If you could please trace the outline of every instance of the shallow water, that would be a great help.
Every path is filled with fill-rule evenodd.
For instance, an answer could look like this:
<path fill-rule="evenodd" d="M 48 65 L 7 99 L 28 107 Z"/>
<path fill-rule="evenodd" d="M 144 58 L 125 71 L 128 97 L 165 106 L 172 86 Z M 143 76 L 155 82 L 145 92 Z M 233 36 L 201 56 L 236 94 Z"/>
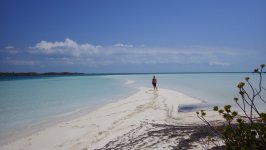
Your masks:
<path fill-rule="evenodd" d="M 197 73 L 193 74 L 155 74 L 157 78 L 158 82 L 157 89 L 163 88 L 167 88 L 180 91 L 181 92 L 192 97 L 194 97 L 201 100 L 206 103 L 199 106 L 194 105 L 197 107 L 203 107 L 207 106 L 208 107 L 216 105 L 223 105 L 228 104 L 235 105 L 233 98 L 235 97 L 239 97 L 237 85 L 240 81 L 244 81 L 244 77 L 250 77 L 250 82 L 255 84 L 253 85 L 258 85 L 259 78 L 259 74 L 247 73 Z M 112 78 L 118 78 L 126 80 L 131 80 L 135 81 L 134 86 L 139 86 L 152 87 L 151 82 L 153 74 L 148 74 L 144 75 L 138 75 L 116 76 Z M 261 110 L 266 111 L 266 105 L 260 101 L 258 105 Z M 266 91 L 265 90 L 262 95 L 266 100 Z M 261 83 L 266 88 L 266 81 Z M 192 108 L 187 110 L 191 110 L 194 107 L 190 106 L 188 107 Z M 264 73 L 264 81 L 266 76 Z M 247 90 L 251 92 L 249 87 Z"/>
<path fill-rule="evenodd" d="M 55 117 L 62 115 L 68 115 L 65 113 L 74 111 L 78 109 L 87 108 L 106 101 L 116 99 L 131 93 L 132 89 L 124 85 L 121 80 L 113 79 L 102 76 L 76 76 L 74 77 L 54 77 L 18 79 L 0 81 L 0 134 L 4 134 L 13 129 L 24 126 Z"/>
<path fill-rule="evenodd" d="M 153 74 L 139 74 L 137 75 L 117 75 L 95 76 L 74 76 L 46 77 L 38 78 L 34 77 L 6 79 L 7 78 L 0 80 L 0 133 L 2 136 L 17 128 L 30 125 L 31 124 L 45 120 L 49 121 L 56 117 L 65 116 L 76 110 L 85 109 L 93 109 L 98 103 L 98 105 L 108 101 L 118 99 L 128 95 L 135 91 L 134 87 L 152 87 L 151 82 Z M 181 106 L 179 110 L 188 111 L 193 111 L 198 108 L 205 107 L 209 107 L 215 105 L 234 104 L 233 97 L 238 97 L 238 91 L 236 87 L 237 83 L 247 76 L 251 77 L 250 82 L 258 83 L 258 76 L 250 73 L 206 73 L 204 74 L 160 74 L 156 75 L 158 82 L 158 91 L 161 88 L 167 88 L 177 90 L 190 96 L 202 100 L 205 104 L 197 105 Z M 259 103 L 260 109 L 266 111 L 265 104 Z M 262 86 L 266 87 L 264 81 Z M 265 91 L 263 97 L 266 98 Z"/>

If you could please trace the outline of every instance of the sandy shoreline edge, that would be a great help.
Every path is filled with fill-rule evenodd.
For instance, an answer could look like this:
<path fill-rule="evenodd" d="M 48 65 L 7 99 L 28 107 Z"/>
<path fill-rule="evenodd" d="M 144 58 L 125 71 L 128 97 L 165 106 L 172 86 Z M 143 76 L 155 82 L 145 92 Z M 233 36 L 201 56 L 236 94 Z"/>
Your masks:
<path fill-rule="evenodd" d="M 195 115 L 195 112 L 179 113 L 177 109 L 179 104 L 190 104 L 201 103 L 201 101 L 183 94 L 177 91 L 166 89 L 160 89 L 155 92 L 149 88 L 139 87 L 136 93 L 117 101 L 110 102 L 87 114 L 68 121 L 64 121 L 28 136 L 7 144 L 0 146 L 0 150 L 25 149 L 33 150 L 36 149 L 94 149 L 100 148 L 113 139 L 129 132 L 139 126 L 144 122 L 157 123 L 166 123 L 170 124 L 172 123 L 180 125 L 193 124 L 202 124 Z M 220 118 L 215 114 L 210 114 L 209 119 L 215 119 Z"/>
<path fill-rule="evenodd" d="M 112 103 L 125 99 L 139 91 L 139 89 L 134 87 L 130 87 L 133 88 L 128 92 L 111 98 L 107 98 L 103 101 L 101 101 L 91 105 L 85 105 L 84 107 L 80 107 L 76 109 L 66 112 L 54 115 L 54 116 L 33 122 L 30 123 L 26 125 L 15 128 L 11 133 L 10 131 L 1 135 L 0 136 L 0 148 L 4 145 L 11 143 L 20 139 L 24 137 L 27 137 L 33 134 L 51 127 L 63 122 L 67 122 L 68 121 L 73 120 L 82 116 L 84 116 L 102 107 L 110 103 Z M 125 86 L 131 86 L 129 85 L 135 82 L 131 80 L 129 80 L 123 84 L 127 85 Z"/>

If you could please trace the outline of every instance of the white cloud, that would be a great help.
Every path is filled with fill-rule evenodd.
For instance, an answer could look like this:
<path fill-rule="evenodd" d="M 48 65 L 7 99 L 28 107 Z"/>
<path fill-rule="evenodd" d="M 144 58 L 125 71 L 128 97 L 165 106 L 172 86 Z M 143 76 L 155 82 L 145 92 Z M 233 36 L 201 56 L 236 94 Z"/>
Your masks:
<path fill-rule="evenodd" d="M 212 67 L 214 65 L 225 66 L 229 66 L 231 64 L 227 62 L 214 61 L 210 61 L 209 63 Z"/>
<path fill-rule="evenodd" d="M 14 49 L 16 47 L 12 46 L 6 46 L 5 49 Z"/>
<path fill-rule="evenodd" d="M 38 43 L 33 47 L 30 47 L 30 52 L 33 53 L 39 53 L 49 55 L 55 54 L 64 55 L 71 55 L 75 57 L 79 57 L 83 55 L 86 55 L 95 54 L 99 51 L 97 49 L 101 46 L 95 46 L 87 43 L 83 44 L 79 44 L 76 42 L 68 38 L 64 40 L 66 41 L 60 42 L 52 42 L 42 41 Z"/>
<path fill-rule="evenodd" d="M 78 46 L 78 44 L 70 39 L 66 38 L 64 42 L 52 42 L 42 41 L 36 44 L 35 48 L 38 49 L 43 49 L 48 50 L 56 48 L 63 48 L 61 47 L 70 48 L 77 48 Z"/>
<path fill-rule="evenodd" d="M 120 43 L 115 44 L 114 46 L 118 47 L 122 47 L 131 48 L 135 46 L 132 45 Z"/>
<path fill-rule="evenodd" d="M 11 45 L 7 46 L 2 50 L 5 52 L 9 54 L 15 55 L 15 54 L 19 53 L 18 49 L 17 51 L 14 46 L 9 46 Z"/>
<path fill-rule="evenodd" d="M 97 46 L 88 43 L 80 44 L 68 38 L 63 41 L 55 42 L 42 41 L 38 43 L 34 46 L 30 48 L 29 52 L 33 54 L 46 55 L 50 58 L 54 58 L 47 60 L 52 62 L 68 64 L 79 64 L 96 65 L 119 64 L 166 64 L 170 63 L 179 64 L 200 64 L 219 65 L 223 66 L 232 64 L 227 60 L 231 60 L 235 57 L 242 53 L 238 50 L 234 49 L 230 49 L 210 47 L 206 47 L 196 46 L 181 48 L 155 48 L 143 46 L 136 46 L 124 44 L 120 43 L 109 46 Z"/>

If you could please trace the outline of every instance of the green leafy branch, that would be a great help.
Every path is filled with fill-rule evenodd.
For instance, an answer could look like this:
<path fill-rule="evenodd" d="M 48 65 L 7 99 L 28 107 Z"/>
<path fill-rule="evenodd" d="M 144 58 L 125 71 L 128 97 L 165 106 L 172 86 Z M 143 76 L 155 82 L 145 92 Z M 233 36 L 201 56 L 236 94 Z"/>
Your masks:
<path fill-rule="evenodd" d="M 222 108 L 217 107 L 219 106 L 214 106 L 213 110 L 218 112 L 225 120 L 226 125 L 221 132 L 221 130 L 217 130 L 215 126 L 212 125 L 205 119 L 206 113 L 204 110 L 197 112 L 197 117 L 202 120 L 206 124 L 207 124 L 209 128 L 211 133 L 219 137 L 224 141 L 226 149 L 266 149 L 266 112 L 260 112 L 255 102 L 260 101 L 264 104 L 266 104 L 266 100 L 262 96 L 262 92 L 265 92 L 266 90 L 262 85 L 263 76 L 262 76 L 265 65 L 261 63 L 260 68 L 254 69 L 253 73 L 259 74 L 259 80 L 257 88 L 251 83 L 249 77 L 245 77 L 245 82 L 239 82 L 237 86 L 239 90 L 239 94 L 241 98 L 240 101 L 237 97 L 233 98 L 238 107 L 244 112 L 240 115 L 237 111 L 231 111 L 231 105 L 226 105 Z M 251 89 L 251 92 L 247 92 L 246 87 Z"/>

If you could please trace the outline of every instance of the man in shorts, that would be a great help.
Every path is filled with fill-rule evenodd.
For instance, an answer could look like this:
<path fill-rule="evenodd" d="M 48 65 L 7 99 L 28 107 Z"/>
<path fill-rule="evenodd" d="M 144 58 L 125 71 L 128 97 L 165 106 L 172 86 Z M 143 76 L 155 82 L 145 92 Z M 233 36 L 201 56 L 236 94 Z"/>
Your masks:
<path fill-rule="evenodd" d="M 156 89 L 157 92 L 157 80 L 155 76 L 153 76 L 152 83 L 154 90 Z"/>

